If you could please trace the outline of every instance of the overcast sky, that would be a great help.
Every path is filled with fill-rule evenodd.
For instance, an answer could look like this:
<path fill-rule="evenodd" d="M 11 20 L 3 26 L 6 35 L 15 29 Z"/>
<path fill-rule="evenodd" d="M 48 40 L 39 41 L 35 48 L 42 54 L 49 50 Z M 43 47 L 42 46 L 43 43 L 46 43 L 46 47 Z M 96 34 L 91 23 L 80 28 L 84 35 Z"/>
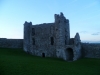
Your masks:
<path fill-rule="evenodd" d="M 73 38 L 77 31 L 80 35 L 81 41 L 94 42 L 100 42 L 100 0 L 0 0 L 0 38 L 12 38 L 16 39 L 17 38 L 22 39 L 23 37 L 23 25 L 25 21 L 31 22 L 29 21 L 31 21 L 33 25 L 43 23 L 47 23 L 54 22 L 54 14 L 60 14 L 58 13 L 63 12 L 64 16 L 68 19 L 69 19 L 70 23 L 70 34 L 71 38 Z"/>

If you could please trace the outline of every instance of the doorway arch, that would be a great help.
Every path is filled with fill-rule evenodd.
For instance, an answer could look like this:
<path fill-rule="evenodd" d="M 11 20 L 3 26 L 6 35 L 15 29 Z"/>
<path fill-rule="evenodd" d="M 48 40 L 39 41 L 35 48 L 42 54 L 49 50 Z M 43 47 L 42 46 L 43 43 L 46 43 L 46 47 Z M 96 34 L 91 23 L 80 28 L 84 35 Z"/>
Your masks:
<path fill-rule="evenodd" d="M 45 57 L 45 53 L 42 53 L 42 57 Z"/>
<path fill-rule="evenodd" d="M 68 61 L 73 61 L 74 53 L 73 54 L 73 49 L 72 48 L 68 48 L 66 49 L 67 53 Z"/>

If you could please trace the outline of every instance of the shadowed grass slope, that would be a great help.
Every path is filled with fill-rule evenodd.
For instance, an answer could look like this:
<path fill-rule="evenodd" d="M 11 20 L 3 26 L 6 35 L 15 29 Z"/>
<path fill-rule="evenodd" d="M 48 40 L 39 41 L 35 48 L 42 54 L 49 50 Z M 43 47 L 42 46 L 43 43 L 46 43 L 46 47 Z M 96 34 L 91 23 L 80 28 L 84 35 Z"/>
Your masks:
<path fill-rule="evenodd" d="M 72 62 L 68 62 L 61 60 L 63 59 L 53 58 L 44 58 L 30 55 L 26 53 L 21 49 L 12 49 L 4 48 L 0 48 L 0 75 L 100 75 L 100 59 L 85 59 L 87 58 L 82 59 Z"/>

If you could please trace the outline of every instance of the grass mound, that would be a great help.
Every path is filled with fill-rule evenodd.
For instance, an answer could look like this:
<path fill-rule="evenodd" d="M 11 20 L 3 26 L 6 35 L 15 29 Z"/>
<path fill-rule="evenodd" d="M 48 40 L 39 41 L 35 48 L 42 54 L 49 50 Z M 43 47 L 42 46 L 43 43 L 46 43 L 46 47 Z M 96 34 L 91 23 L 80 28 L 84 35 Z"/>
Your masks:
<path fill-rule="evenodd" d="M 21 49 L 12 49 L 0 48 L 0 75 L 100 75 L 100 59 L 85 59 L 87 58 L 82 59 L 72 62 L 67 62 L 60 59 L 54 58 L 44 58 L 30 55 L 26 53 Z"/>

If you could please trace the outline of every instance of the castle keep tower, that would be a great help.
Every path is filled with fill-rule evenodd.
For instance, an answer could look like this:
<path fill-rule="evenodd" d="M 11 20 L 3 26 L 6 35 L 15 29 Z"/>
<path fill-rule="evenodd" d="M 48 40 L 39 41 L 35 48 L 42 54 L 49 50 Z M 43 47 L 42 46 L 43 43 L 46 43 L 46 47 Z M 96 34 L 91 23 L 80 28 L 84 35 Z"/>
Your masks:
<path fill-rule="evenodd" d="M 62 14 L 64 13 L 59 13 L 61 14 L 55 14 L 54 16 L 55 20 L 54 23 L 46 23 L 34 25 L 32 25 L 31 21 L 30 23 L 26 22 L 24 24 L 24 42 L 23 40 L 24 44 L 23 43 L 24 48 L 23 46 L 25 52 L 27 52 L 33 55 L 44 57 L 54 57 L 61 58 L 67 61 L 72 60 L 70 61 L 77 60 L 79 57 L 80 59 L 81 53 L 80 37 L 78 33 L 76 34 L 75 38 L 70 38 L 70 33 L 69 20 L 65 18 L 66 17 Z"/>
<path fill-rule="evenodd" d="M 65 59 L 66 56 L 64 51 L 65 49 L 65 45 L 68 45 L 69 43 L 70 37 L 69 24 L 69 20 L 64 17 L 63 13 L 60 13 L 60 16 L 59 14 L 55 14 L 55 31 L 56 43 L 57 57 L 63 58 L 64 57 Z"/>

